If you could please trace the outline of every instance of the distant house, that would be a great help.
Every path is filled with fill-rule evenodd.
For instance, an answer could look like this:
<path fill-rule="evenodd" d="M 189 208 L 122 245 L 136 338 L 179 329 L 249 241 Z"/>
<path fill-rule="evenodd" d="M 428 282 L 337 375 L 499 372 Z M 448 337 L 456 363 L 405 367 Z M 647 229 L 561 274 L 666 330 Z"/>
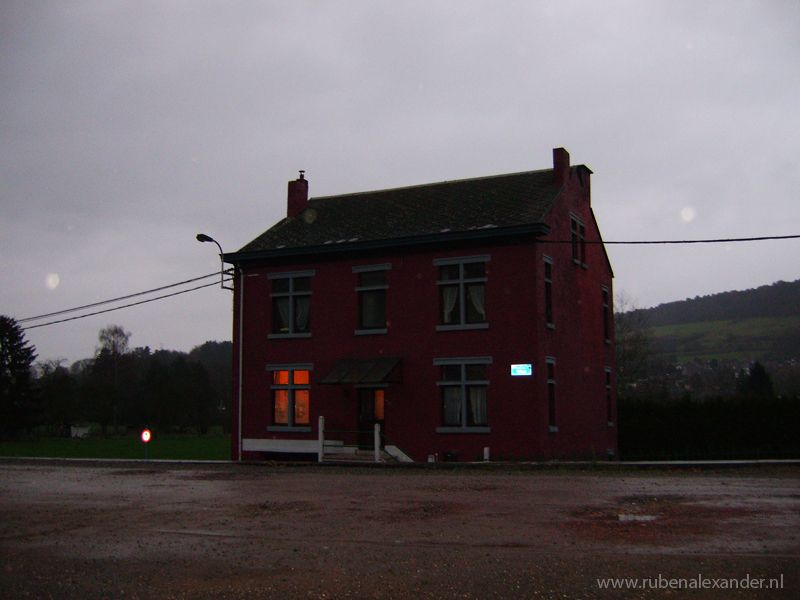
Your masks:
<path fill-rule="evenodd" d="M 237 252 L 223 256 L 235 266 L 234 315 L 234 383 L 232 459 L 241 460 L 316 453 L 318 418 L 324 415 L 326 435 L 346 442 L 380 424 L 384 443 L 414 460 L 531 459 L 613 457 L 617 449 L 611 267 L 590 205 L 590 168 L 571 165 L 567 150 L 556 148 L 553 168 L 309 199 L 305 174 L 288 184 L 287 216 Z"/>

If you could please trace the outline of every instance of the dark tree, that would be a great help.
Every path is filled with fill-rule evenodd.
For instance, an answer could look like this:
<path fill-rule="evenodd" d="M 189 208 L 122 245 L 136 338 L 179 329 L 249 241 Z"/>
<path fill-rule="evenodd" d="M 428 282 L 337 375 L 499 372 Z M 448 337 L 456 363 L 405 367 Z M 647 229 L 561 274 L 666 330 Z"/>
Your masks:
<path fill-rule="evenodd" d="M 101 425 L 104 435 L 110 422 L 116 428 L 120 423 L 120 419 L 124 411 L 122 388 L 120 377 L 121 364 L 128 351 L 128 345 L 131 333 L 125 331 L 123 327 L 118 325 L 110 325 L 100 330 L 98 337 L 99 345 L 96 352 L 93 374 L 92 398 L 93 416 Z"/>
<path fill-rule="evenodd" d="M 760 362 L 756 361 L 750 368 L 748 374 L 743 378 L 741 390 L 747 397 L 764 398 L 770 398 L 774 396 L 773 384 L 771 378 L 766 369 Z"/>
<path fill-rule="evenodd" d="M 38 404 L 31 383 L 31 369 L 36 356 L 35 348 L 26 341 L 23 331 L 14 319 L 6 316 L 0 316 L 0 434 L 4 436 L 19 434 L 23 430 L 30 431 L 37 423 L 39 416 Z"/>
<path fill-rule="evenodd" d="M 619 394 L 623 396 L 632 392 L 634 387 L 649 374 L 649 364 L 652 356 L 650 327 L 643 311 L 635 309 L 625 295 L 619 294 L 615 302 L 618 311 L 615 315 L 615 345 L 617 368 L 617 378 Z"/>
<path fill-rule="evenodd" d="M 37 387 L 40 397 L 43 410 L 43 420 L 51 432 L 56 432 L 63 435 L 69 435 L 69 427 L 82 417 L 77 403 L 76 386 L 76 380 L 62 364 L 63 360 L 50 360 L 37 364 L 38 370 Z"/>
<path fill-rule="evenodd" d="M 228 342 L 207 341 L 203 344 L 192 349 L 188 356 L 189 360 L 204 365 L 214 397 L 213 420 L 217 425 L 221 425 L 226 432 L 230 428 L 230 411 L 232 392 L 232 343 Z"/>

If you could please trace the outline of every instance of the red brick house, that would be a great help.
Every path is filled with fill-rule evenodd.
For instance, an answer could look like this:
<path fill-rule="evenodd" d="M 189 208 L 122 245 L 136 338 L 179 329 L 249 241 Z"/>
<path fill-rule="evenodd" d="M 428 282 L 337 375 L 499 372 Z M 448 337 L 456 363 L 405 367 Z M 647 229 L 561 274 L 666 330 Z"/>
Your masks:
<path fill-rule="evenodd" d="M 319 416 L 324 416 L 326 437 L 356 444 L 359 430 L 368 433 L 379 422 L 385 445 L 397 456 L 415 460 L 491 460 L 614 457 L 617 449 L 612 294 L 612 272 L 590 204 L 590 168 L 571 165 L 566 149 L 553 150 L 554 168 L 310 199 L 304 175 L 288 184 L 287 216 L 237 252 L 223 256 L 234 268 L 234 395 L 232 459 L 243 460 L 292 455 L 316 456 Z"/>

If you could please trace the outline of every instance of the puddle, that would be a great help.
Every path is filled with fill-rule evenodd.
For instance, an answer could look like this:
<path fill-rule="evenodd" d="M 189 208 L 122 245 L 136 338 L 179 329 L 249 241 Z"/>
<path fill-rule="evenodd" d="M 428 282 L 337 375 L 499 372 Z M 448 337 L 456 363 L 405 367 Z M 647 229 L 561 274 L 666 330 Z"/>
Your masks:
<path fill-rule="evenodd" d="M 648 522 L 656 520 L 659 516 L 655 515 L 628 514 L 618 514 L 618 520 L 621 522 Z"/>

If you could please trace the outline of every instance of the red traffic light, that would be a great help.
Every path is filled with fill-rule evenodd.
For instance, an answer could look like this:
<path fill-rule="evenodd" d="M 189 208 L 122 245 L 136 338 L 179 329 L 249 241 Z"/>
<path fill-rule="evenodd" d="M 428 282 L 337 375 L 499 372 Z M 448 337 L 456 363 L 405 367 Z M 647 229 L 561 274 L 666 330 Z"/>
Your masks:
<path fill-rule="evenodd" d="M 141 441 L 146 444 L 150 441 L 152 437 L 152 432 L 148 429 L 144 429 L 141 433 Z"/>

